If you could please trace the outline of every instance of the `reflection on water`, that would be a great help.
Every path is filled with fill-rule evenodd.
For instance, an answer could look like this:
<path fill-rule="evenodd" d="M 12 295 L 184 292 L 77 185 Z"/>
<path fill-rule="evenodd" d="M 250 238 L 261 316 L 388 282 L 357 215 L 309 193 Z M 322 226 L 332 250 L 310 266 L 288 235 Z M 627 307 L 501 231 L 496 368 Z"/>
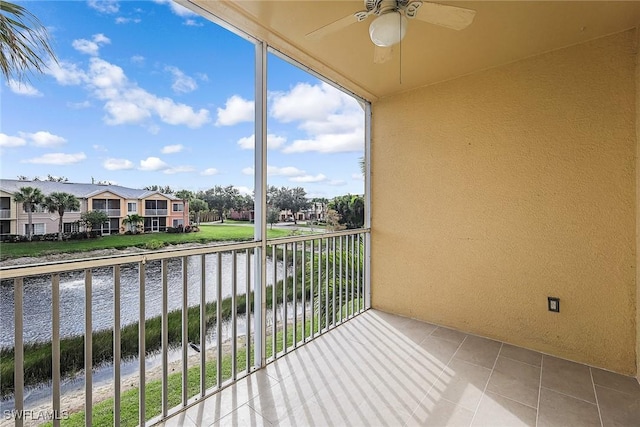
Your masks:
<path fill-rule="evenodd" d="M 39 276 L 24 279 L 24 343 L 49 341 L 51 336 L 51 276 Z M 65 337 L 84 334 L 85 312 L 85 286 L 84 273 L 80 271 L 62 274 L 60 278 L 60 337 Z M 92 270 L 92 319 L 94 331 L 113 327 L 113 268 L 102 268 Z M 137 264 L 129 264 L 121 266 L 121 327 L 136 322 L 139 317 L 139 277 Z M 14 340 L 14 306 L 13 283 L 10 279 L 0 282 L 0 347 L 12 347 Z M 147 318 L 161 315 L 162 284 L 161 279 L 161 264 L 159 260 L 146 263 L 145 286 L 145 314 Z M 182 259 L 169 259 L 168 264 L 168 304 L 170 312 L 182 307 Z M 188 284 L 187 302 L 189 306 L 198 305 L 200 300 L 201 256 L 190 256 L 188 260 L 187 270 Z M 217 254 L 206 255 L 205 265 L 206 301 L 216 301 Z M 230 296 L 232 291 L 232 253 L 219 254 L 222 258 L 222 298 Z M 237 294 L 244 294 L 246 286 L 247 256 L 243 253 L 238 253 L 236 273 L 237 283 Z M 267 286 L 273 283 L 273 262 L 268 258 L 267 265 Z M 283 278 L 283 262 L 277 262 L 278 278 Z M 253 262 L 250 262 L 251 277 L 253 277 Z"/>

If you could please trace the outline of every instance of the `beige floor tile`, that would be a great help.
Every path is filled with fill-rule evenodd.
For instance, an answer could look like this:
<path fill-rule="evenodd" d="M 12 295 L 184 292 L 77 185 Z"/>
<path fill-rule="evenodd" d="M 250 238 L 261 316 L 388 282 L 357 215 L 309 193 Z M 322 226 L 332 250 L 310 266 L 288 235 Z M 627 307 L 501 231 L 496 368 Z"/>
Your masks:
<path fill-rule="evenodd" d="M 190 419 L 197 425 L 210 425 L 221 418 L 230 413 L 256 396 L 261 392 L 270 390 L 278 381 L 274 379 L 263 371 L 258 371 L 240 380 L 235 384 L 189 408 L 186 412 Z"/>
<path fill-rule="evenodd" d="M 408 339 L 412 341 L 417 344 L 421 342 L 424 338 L 432 333 L 437 327 L 431 324 L 412 319 L 411 318 L 408 322 L 404 323 L 401 330 L 401 334 Z"/>
<path fill-rule="evenodd" d="M 448 401 L 444 399 L 433 399 L 427 396 L 419 405 L 407 422 L 407 426 L 430 426 L 453 427 L 466 427 L 470 425 L 473 418 L 474 412 Z"/>
<path fill-rule="evenodd" d="M 181 412 L 183 413 L 179 413 L 163 422 L 154 425 L 157 427 L 193 427 L 200 426 L 200 424 L 197 424 L 192 421 L 185 412 Z"/>
<path fill-rule="evenodd" d="M 528 406 L 519 403 L 502 396 L 487 391 L 482 399 L 472 422 L 472 426 L 483 427 L 536 427 L 536 410 Z"/>
<path fill-rule="evenodd" d="M 602 425 L 616 427 L 640 427 L 640 388 L 635 379 L 446 328 L 382 312 L 371 311 L 335 328 L 208 399 L 159 425 L 209 426 L 215 425 L 374 426 L 466 426 L 470 425 L 491 427 L 544 426 L 583 427 Z M 600 409 L 596 405 L 594 383 Z"/>
<path fill-rule="evenodd" d="M 596 392 L 598 399 L 598 404 L 600 408 L 603 426 L 608 427 L 635 427 L 640 425 L 640 392 L 629 394 L 617 391 L 611 389 L 596 385 Z"/>
<path fill-rule="evenodd" d="M 592 403 L 596 403 L 589 367 L 574 362 L 568 361 L 550 356 L 544 354 L 542 369 L 542 387 L 554 390 L 567 395 Z"/>
<path fill-rule="evenodd" d="M 386 324 L 388 326 L 392 326 L 399 327 L 403 325 L 411 319 L 407 317 L 397 315 L 374 309 L 372 309 L 367 312 L 367 314 L 371 320 Z"/>
<path fill-rule="evenodd" d="M 518 402 L 532 407 L 537 408 L 540 383 L 540 368 L 514 360 L 499 356 L 487 387 L 487 390 L 509 398 Z"/>
<path fill-rule="evenodd" d="M 469 335 L 458 350 L 454 356 L 455 359 L 463 360 L 487 368 L 492 369 L 496 360 L 502 344 L 500 342 L 480 337 Z"/>
<path fill-rule="evenodd" d="M 454 358 L 444 370 L 437 382 L 435 383 L 428 396 L 434 400 L 438 400 L 442 398 L 473 411 L 475 411 L 484 391 L 492 370 L 486 368 L 471 364 Z"/>
<path fill-rule="evenodd" d="M 313 400 L 298 408 L 290 415 L 279 420 L 277 424 L 279 427 L 298 426 L 324 426 L 328 427 L 333 426 L 347 426 L 349 417 L 353 414 L 353 407 L 349 412 L 343 409 L 330 406 L 324 406 Z"/>
<path fill-rule="evenodd" d="M 515 360 L 532 365 L 540 367 L 542 362 L 542 355 L 541 353 L 508 344 L 504 343 L 500 352 L 500 356 Z"/>
<path fill-rule="evenodd" d="M 248 406 L 250 407 L 271 423 L 275 423 L 280 419 L 287 416 L 304 403 L 312 399 L 319 390 L 318 385 L 311 379 L 289 377 L 267 390 L 263 390 L 255 397 L 247 402 Z"/>
<path fill-rule="evenodd" d="M 595 427 L 600 426 L 600 418 L 597 406 L 588 402 L 565 395 L 546 388 L 541 388 L 538 418 L 538 427 L 568 427 L 566 426 Z"/>
<path fill-rule="evenodd" d="M 591 368 L 594 384 L 598 385 L 633 395 L 640 395 L 640 384 L 636 378 L 625 376 L 596 368 Z"/>
<path fill-rule="evenodd" d="M 272 425 L 255 411 L 246 404 L 240 407 L 231 413 L 222 418 L 212 425 L 217 427 L 236 426 L 251 426 L 255 427 L 270 426 Z"/>
<path fill-rule="evenodd" d="M 467 334 L 463 332 L 445 327 L 439 326 L 431 334 L 431 336 L 451 341 L 457 344 L 461 344 L 467 336 Z"/>
<path fill-rule="evenodd" d="M 454 342 L 432 336 L 428 336 L 419 344 L 419 348 L 423 350 L 425 359 L 435 364 L 440 364 L 447 365 L 459 347 L 459 344 Z"/>
<path fill-rule="evenodd" d="M 412 406 L 404 402 L 400 402 L 396 399 L 390 399 L 389 396 L 379 393 L 373 393 L 360 405 L 354 409 L 354 413 L 349 416 L 346 425 L 351 426 L 400 426 L 404 425 L 416 408 L 418 404 Z"/>

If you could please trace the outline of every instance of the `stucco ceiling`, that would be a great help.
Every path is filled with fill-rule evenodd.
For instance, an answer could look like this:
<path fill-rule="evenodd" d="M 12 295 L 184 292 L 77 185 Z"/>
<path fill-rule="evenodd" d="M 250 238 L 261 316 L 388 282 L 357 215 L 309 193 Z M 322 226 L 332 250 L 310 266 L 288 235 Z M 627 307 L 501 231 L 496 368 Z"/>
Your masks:
<path fill-rule="evenodd" d="M 191 2 L 196 6 L 195 10 L 208 11 L 248 33 L 266 41 L 272 46 L 362 96 L 372 100 L 500 65 L 636 27 L 640 21 L 640 1 L 444 1 L 439 3 L 473 9 L 477 12 L 473 23 L 466 29 L 457 31 L 415 20 L 410 21 L 403 44 L 394 46 L 391 59 L 381 64 L 373 63 L 374 47 L 368 36 L 368 27 L 373 18 L 361 23 L 355 23 L 319 40 L 310 40 L 305 35 L 321 27 L 364 8 L 363 0 L 343 1 L 319 1 L 315 0 L 273 1 L 178 0 L 183 4 Z"/>

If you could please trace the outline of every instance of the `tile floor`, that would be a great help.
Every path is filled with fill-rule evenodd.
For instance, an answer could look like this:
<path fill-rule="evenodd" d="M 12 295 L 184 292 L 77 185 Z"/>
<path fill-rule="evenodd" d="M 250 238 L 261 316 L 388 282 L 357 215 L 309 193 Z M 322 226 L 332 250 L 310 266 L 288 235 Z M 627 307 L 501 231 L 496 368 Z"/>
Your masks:
<path fill-rule="evenodd" d="M 348 426 L 554 426 L 570 427 L 593 426 L 640 426 L 640 387 L 637 380 L 502 343 L 434 325 L 373 310 L 369 310 L 224 390 L 166 421 L 163 425 L 207 426 L 211 425 Z"/>

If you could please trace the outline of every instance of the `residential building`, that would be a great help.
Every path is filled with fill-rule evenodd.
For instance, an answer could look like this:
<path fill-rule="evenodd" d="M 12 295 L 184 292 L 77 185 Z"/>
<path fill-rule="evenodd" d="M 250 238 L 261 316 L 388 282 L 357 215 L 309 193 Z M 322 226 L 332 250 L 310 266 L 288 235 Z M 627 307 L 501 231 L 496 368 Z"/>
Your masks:
<path fill-rule="evenodd" d="M 21 203 L 15 202 L 13 196 L 22 187 L 38 188 L 45 196 L 53 192 L 64 192 L 74 195 L 80 202 L 80 210 L 71 212 L 65 212 L 63 219 L 63 232 L 80 232 L 78 222 L 82 214 L 89 211 L 101 211 L 108 215 L 109 220 L 102 225 L 100 232 L 104 235 L 121 233 L 126 231 L 123 221 L 128 215 L 138 214 L 144 218 L 143 228 L 145 232 L 165 231 L 167 227 L 189 226 L 189 214 L 188 201 L 180 199 L 175 196 L 154 191 L 134 189 L 116 185 L 78 183 L 46 181 L 32 181 L 1 179 L 0 184 L 0 234 L 24 235 L 28 226 L 28 215 Z M 38 235 L 58 232 L 59 214 L 49 212 L 41 206 L 37 206 L 32 215 L 32 233 Z"/>

